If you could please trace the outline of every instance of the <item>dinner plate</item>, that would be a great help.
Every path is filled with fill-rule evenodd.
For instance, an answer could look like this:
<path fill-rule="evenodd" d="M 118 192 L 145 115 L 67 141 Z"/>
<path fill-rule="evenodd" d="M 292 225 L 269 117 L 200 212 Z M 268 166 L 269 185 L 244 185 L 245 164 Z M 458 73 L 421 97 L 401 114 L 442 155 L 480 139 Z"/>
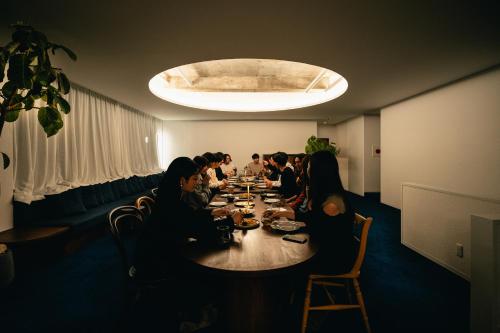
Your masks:
<path fill-rule="evenodd" d="M 260 224 L 261 223 L 257 220 L 253 218 L 243 218 L 241 224 L 235 224 L 234 227 L 236 229 L 252 229 L 257 228 Z"/>
<path fill-rule="evenodd" d="M 282 207 L 270 207 L 272 208 L 268 208 L 265 210 L 272 211 L 276 211 L 281 212 L 286 211 L 286 209 Z"/>
<path fill-rule="evenodd" d="M 255 180 L 255 176 L 244 176 L 240 178 L 242 179 L 241 180 L 245 182 L 250 182 Z"/>
<path fill-rule="evenodd" d="M 243 187 L 247 187 L 247 186 L 251 187 L 255 185 L 255 183 L 251 182 L 243 182 L 238 184 L 240 185 L 238 186 Z"/>
<path fill-rule="evenodd" d="M 274 221 L 270 224 L 271 228 L 275 230 L 289 232 L 296 231 L 305 226 L 305 223 L 301 222 L 294 221 L 290 221 L 276 220 L 278 221 Z"/>
<path fill-rule="evenodd" d="M 218 207 L 222 207 L 227 205 L 227 202 L 221 201 L 214 201 L 209 203 L 209 206 Z"/>
<path fill-rule="evenodd" d="M 266 195 L 265 196 L 270 198 L 271 197 L 275 197 L 278 195 L 275 193 L 266 193 Z"/>
<path fill-rule="evenodd" d="M 280 202 L 280 199 L 274 198 L 267 198 L 263 201 L 266 203 L 275 203 Z"/>
<path fill-rule="evenodd" d="M 244 201 L 239 201 L 234 203 L 235 206 L 240 207 L 246 207 L 250 208 L 256 205 L 255 204 L 255 203 L 251 201 L 250 201 L 247 206 L 247 202 L 246 200 Z"/>
<path fill-rule="evenodd" d="M 236 200 L 237 197 L 233 194 L 227 193 L 225 194 L 221 194 L 220 196 L 224 198 L 231 197 L 235 197 Z"/>
<path fill-rule="evenodd" d="M 256 187 L 259 188 L 263 189 L 267 188 L 267 185 L 263 183 L 261 184 L 257 184 Z"/>
<path fill-rule="evenodd" d="M 243 214 L 244 215 L 254 214 L 255 213 L 255 209 L 251 208 L 234 208 L 236 209 L 232 209 L 231 212 L 239 212 Z"/>
<path fill-rule="evenodd" d="M 238 198 L 241 199 L 246 199 L 248 197 L 248 193 L 238 193 Z M 255 194 L 250 193 L 250 197 L 251 199 L 256 196 L 255 195 Z"/>

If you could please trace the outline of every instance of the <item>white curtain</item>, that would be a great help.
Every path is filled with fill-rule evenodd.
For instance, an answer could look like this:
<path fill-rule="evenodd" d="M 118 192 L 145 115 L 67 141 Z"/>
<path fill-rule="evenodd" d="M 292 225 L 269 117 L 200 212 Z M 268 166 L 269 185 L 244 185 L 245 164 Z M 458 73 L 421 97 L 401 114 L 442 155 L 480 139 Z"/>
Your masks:
<path fill-rule="evenodd" d="M 21 113 L 19 119 L 14 124 L 14 200 L 27 203 L 44 198 L 44 194 L 56 194 L 72 188 L 87 185 L 101 183 L 121 178 L 127 178 L 134 175 L 146 175 L 161 171 L 158 153 L 158 130 L 162 125 L 162 121 L 122 105 L 86 89 L 73 85 L 70 93 L 66 97 L 71 106 L 71 112 L 67 115 L 63 115 L 64 127 L 55 135 L 48 139 L 38 122 L 36 109 Z"/>

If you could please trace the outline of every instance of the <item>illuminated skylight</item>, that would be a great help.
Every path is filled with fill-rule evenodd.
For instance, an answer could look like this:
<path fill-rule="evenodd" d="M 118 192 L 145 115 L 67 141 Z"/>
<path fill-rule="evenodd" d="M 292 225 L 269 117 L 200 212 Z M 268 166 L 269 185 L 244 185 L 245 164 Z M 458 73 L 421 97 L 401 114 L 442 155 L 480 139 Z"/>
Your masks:
<path fill-rule="evenodd" d="M 149 83 L 149 89 L 156 96 L 172 103 L 195 108 L 219 111 L 248 112 L 276 111 L 300 108 L 324 103 L 340 96 L 347 90 L 348 84 L 345 78 L 339 74 L 329 69 L 302 63 L 279 60 L 263 59 L 224 59 L 196 63 L 180 66 L 166 70 L 154 76 Z"/>

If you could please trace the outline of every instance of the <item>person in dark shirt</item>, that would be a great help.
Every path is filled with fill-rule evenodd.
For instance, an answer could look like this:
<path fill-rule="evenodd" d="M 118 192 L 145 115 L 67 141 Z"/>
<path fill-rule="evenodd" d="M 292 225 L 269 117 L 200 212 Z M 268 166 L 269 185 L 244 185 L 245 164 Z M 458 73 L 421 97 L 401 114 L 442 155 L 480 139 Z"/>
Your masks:
<path fill-rule="evenodd" d="M 279 152 L 273 155 L 273 159 L 275 163 L 280 175 L 279 180 L 281 184 L 279 187 L 279 192 L 286 200 L 296 195 L 298 191 L 296 180 L 294 173 L 290 168 L 286 166 L 288 159 L 288 155 L 283 152 Z"/>
<path fill-rule="evenodd" d="M 220 181 L 224 179 L 227 179 L 228 177 L 229 176 L 225 175 L 221 168 L 221 164 L 224 163 L 224 155 L 222 152 L 218 152 L 214 154 L 216 157 L 218 162 L 218 166 L 215 169 L 217 179 Z"/>
<path fill-rule="evenodd" d="M 318 151 L 311 155 L 308 169 L 309 181 L 309 191 L 307 199 L 307 211 L 303 213 L 299 211 L 273 212 L 265 213 L 265 217 L 273 218 L 283 216 L 293 219 L 306 221 L 311 237 L 319 246 L 319 250 L 311 262 L 310 270 L 315 273 L 338 274 L 349 272 L 353 265 L 356 253 L 353 232 L 354 210 L 348 200 L 340 179 L 337 159 L 334 154 L 327 151 Z"/>
<path fill-rule="evenodd" d="M 200 242 L 210 242 L 215 240 L 217 236 L 215 224 L 213 222 L 213 216 L 230 216 L 230 212 L 227 208 L 209 209 L 194 209 L 184 201 L 183 197 L 194 190 L 198 180 L 198 167 L 189 157 L 177 157 L 169 166 L 160 184 L 157 197 L 150 216 L 146 221 L 143 229 L 137 240 L 135 266 L 138 279 L 155 279 L 175 275 L 177 271 L 182 270 L 182 260 L 179 256 L 179 246 L 190 237 L 196 238 Z M 232 217 L 238 220 L 242 217 L 237 214 Z"/>

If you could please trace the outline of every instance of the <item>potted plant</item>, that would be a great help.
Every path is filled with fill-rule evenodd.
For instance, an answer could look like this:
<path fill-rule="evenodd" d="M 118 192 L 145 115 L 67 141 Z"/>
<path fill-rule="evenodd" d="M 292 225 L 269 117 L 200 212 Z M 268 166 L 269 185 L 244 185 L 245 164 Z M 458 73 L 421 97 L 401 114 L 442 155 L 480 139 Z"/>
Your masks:
<path fill-rule="evenodd" d="M 63 50 L 72 60 L 76 60 L 76 55 L 71 50 L 64 46 L 50 42 L 44 34 L 27 25 L 19 23 L 12 26 L 14 30 L 11 41 L 4 46 L 0 48 L 0 81 L 3 85 L 0 90 L 0 137 L 5 122 L 13 122 L 17 120 L 22 110 L 28 111 L 37 109 L 38 115 L 38 120 L 48 137 L 57 133 L 63 126 L 62 113 L 66 114 L 70 112 L 70 104 L 62 97 L 70 91 L 70 82 L 61 69 L 52 66 L 49 51 L 54 55 L 56 50 Z M 9 157 L 1 151 L 2 158 L 0 162 L 5 170 L 10 165 Z"/>
<path fill-rule="evenodd" d="M 305 148 L 305 152 L 308 154 L 311 154 L 317 151 L 321 151 L 325 150 L 330 152 L 335 155 L 337 155 L 340 153 L 340 149 L 335 146 L 337 145 L 333 142 L 329 143 L 325 140 L 320 139 L 315 137 L 316 136 L 311 136 L 307 141 Z"/>

